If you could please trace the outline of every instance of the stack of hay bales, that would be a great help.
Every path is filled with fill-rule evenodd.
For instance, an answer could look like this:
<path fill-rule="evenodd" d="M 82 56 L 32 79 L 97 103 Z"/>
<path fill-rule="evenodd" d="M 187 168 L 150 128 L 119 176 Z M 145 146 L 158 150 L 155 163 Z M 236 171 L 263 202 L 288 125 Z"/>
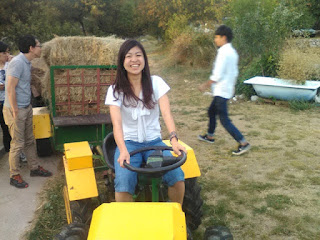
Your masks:
<path fill-rule="evenodd" d="M 51 103 L 51 95 L 50 66 L 63 65 L 71 66 L 88 65 L 116 65 L 117 57 L 119 49 L 124 40 L 113 37 L 76 37 L 57 37 L 43 44 L 41 60 L 35 60 L 32 62 L 35 79 L 37 79 L 35 84 L 40 88 L 41 95 Z M 70 82 L 72 84 L 81 84 L 82 82 L 80 75 L 84 73 L 84 84 L 97 84 L 97 74 L 96 69 L 87 69 L 83 72 L 79 69 L 69 70 L 69 75 L 71 75 Z M 86 102 L 94 102 L 97 98 L 97 87 L 85 87 L 84 92 Z M 67 84 L 67 70 L 54 70 L 54 76 L 55 83 L 62 84 Z M 76 88 L 70 89 L 70 102 L 76 102 L 81 101 L 83 92 L 83 88 Z M 55 92 L 56 102 L 63 102 L 67 101 L 67 93 L 65 87 L 56 87 Z M 105 86 L 100 88 L 101 99 L 103 99 L 107 90 L 107 86 Z M 110 77 L 102 76 L 100 81 L 106 83 L 112 83 Z M 72 115 L 80 115 L 84 113 L 75 108 Z M 101 112 L 108 112 L 102 101 L 101 105 Z M 90 110 L 86 110 L 85 114 L 90 114 L 95 112 L 95 110 L 90 111 Z M 106 70 L 101 70 L 102 75 L 108 71 Z M 94 109 L 93 103 L 88 107 Z M 63 107 L 60 107 L 59 111 L 64 111 Z M 61 112 L 61 115 L 71 115 Z M 38 76 L 41 71 L 42 77 Z M 43 65 L 47 65 L 46 69 Z"/>

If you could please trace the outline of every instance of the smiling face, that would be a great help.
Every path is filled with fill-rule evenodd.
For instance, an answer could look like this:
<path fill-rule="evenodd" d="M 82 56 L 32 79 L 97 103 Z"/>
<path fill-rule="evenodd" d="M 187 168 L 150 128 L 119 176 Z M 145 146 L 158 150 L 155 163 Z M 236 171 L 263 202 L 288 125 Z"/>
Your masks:
<path fill-rule="evenodd" d="M 128 77 L 133 76 L 141 75 L 143 68 L 144 70 L 145 65 L 145 61 L 144 56 L 142 51 L 139 47 L 135 46 L 129 50 L 125 56 L 125 58 L 123 64 L 124 67 L 127 72 Z"/>

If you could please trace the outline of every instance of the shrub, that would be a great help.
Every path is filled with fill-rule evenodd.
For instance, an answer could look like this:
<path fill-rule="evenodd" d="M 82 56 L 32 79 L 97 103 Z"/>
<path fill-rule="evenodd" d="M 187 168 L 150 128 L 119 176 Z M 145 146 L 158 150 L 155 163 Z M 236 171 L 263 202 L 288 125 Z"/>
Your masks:
<path fill-rule="evenodd" d="M 306 80 L 320 80 L 320 49 L 313 47 L 307 47 L 299 46 L 292 41 L 288 41 L 288 45 L 282 52 L 280 58 L 278 74 L 279 78 L 293 80 L 299 84 L 304 84 Z"/>
<path fill-rule="evenodd" d="M 236 93 L 239 94 L 243 94 L 248 98 L 253 95 L 255 94 L 255 92 L 252 86 L 252 85 L 243 84 L 244 81 L 255 76 L 268 76 L 275 77 L 278 67 L 278 57 L 276 53 L 265 53 L 260 57 L 254 58 L 249 64 L 245 63 L 242 63 L 240 69 L 240 73 L 236 86 Z"/>
<path fill-rule="evenodd" d="M 200 66 L 207 67 L 211 65 L 215 55 L 216 51 L 213 40 L 214 36 L 213 33 L 196 32 L 190 28 L 182 32 L 178 37 L 174 39 L 172 44 L 170 48 L 170 53 L 172 61 L 176 64 L 187 64 Z"/>
<path fill-rule="evenodd" d="M 183 15 L 173 14 L 173 15 L 169 20 L 167 26 L 168 24 L 168 26 L 165 32 L 165 38 L 167 42 L 171 42 L 179 36 L 183 32 L 188 28 L 188 21 L 187 17 Z"/>

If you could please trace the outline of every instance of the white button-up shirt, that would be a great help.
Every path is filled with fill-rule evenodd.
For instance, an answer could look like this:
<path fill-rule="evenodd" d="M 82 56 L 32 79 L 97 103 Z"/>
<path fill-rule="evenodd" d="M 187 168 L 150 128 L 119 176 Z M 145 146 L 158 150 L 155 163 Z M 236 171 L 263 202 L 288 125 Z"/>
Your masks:
<path fill-rule="evenodd" d="M 210 80 L 216 82 L 212 87 L 213 95 L 222 97 L 228 99 L 232 98 L 234 94 L 234 90 L 238 73 L 238 63 L 239 57 L 236 51 L 233 47 L 231 43 L 227 43 L 222 46 L 218 49 L 217 55 L 213 65 L 212 75 L 210 76 Z"/>
<path fill-rule="evenodd" d="M 114 86 L 110 86 L 108 90 L 105 102 L 106 105 L 112 105 L 119 106 L 120 108 L 122 119 L 122 124 L 124 136 L 124 140 L 129 140 L 139 142 L 150 141 L 162 136 L 161 135 L 161 131 L 159 119 L 160 113 L 158 102 L 159 98 L 168 92 L 170 88 L 161 77 L 157 76 L 152 76 L 153 96 L 156 103 L 153 109 L 146 109 L 140 101 L 136 107 L 128 106 L 123 105 L 123 95 L 121 92 L 118 101 L 113 94 Z M 140 99 L 142 99 L 142 91 L 140 94 Z"/>

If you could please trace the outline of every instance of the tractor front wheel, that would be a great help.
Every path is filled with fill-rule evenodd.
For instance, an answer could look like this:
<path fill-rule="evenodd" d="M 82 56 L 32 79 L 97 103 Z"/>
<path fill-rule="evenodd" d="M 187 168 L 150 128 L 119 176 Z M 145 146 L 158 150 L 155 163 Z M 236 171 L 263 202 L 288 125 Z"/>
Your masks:
<path fill-rule="evenodd" d="M 201 186 L 197 183 L 197 178 L 191 178 L 189 179 L 185 179 L 185 194 L 182 208 L 185 213 L 186 217 L 186 221 L 188 228 L 192 231 L 196 230 L 201 223 L 202 221 L 201 219 L 203 215 L 202 209 L 203 201 L 200 194 L 201 190 Z"/>
<path fill-rule="evenodd" d="M 64 227 L 61 232 L 54 237 L 54 240 L 86 240 L 88 235 L 88 229 L 86 225 L 81 223 L 73 223 Z"/>
<path fill-rule="evenodd" d="M 67 218 L 67 220 L 68 224 L 76 222 L 85 224 L 89 225 L 91 221 L 92 215 L 94 208 L 91 198 L 87 199 L 77 200 L 73 201 L 69 201 L 68 191 L 66 186 L 64 186 L 64 197 L 65 207 Z"/>

